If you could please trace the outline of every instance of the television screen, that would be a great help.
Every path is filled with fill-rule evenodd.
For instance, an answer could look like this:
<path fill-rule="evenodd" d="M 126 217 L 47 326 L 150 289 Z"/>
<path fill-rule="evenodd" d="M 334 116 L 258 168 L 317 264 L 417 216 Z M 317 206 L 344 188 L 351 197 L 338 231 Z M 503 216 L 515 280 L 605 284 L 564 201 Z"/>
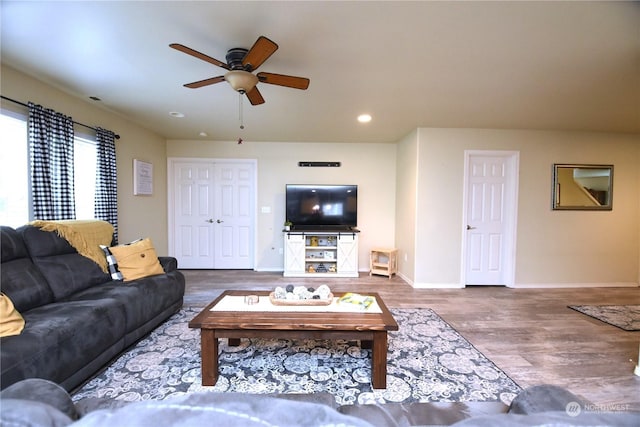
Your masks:
<path fill-rule="evenodd" d="M 328 228 L 346 229 L 357 226 L 357 185 L 308 185 L 286 184 L 286 218 L 293 223 L 293 229 Z"/>

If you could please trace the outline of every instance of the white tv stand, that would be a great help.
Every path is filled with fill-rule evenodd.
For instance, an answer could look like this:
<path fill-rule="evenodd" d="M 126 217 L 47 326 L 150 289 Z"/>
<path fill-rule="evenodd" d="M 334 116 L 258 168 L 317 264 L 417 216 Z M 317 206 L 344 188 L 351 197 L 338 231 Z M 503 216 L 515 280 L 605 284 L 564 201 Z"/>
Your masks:
<path fill-rule="evenodd" d="M 358 236 L 359 230 L 354 229 L 350 230 L 300 230 L 284 231 L 284 277 L 358 277 Z"/>

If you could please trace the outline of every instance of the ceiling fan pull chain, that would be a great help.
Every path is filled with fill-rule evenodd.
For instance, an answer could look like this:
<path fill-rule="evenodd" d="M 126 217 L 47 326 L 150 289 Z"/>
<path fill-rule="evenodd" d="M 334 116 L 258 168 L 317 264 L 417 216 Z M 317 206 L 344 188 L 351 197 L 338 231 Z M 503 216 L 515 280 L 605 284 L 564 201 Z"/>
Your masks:
<path fill-rule="evenodd" d="M 239 92 L 239 113 L 240 129 L 244 129 L 243 118 L 243 97 L 242 93 Z"/>

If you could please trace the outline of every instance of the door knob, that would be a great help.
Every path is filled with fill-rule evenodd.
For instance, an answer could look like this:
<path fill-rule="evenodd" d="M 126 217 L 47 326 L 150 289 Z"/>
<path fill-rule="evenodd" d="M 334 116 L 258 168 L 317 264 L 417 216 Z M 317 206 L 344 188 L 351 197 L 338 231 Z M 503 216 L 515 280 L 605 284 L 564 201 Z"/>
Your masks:
<path fill-rule="evenodd" d="M 469 225 L 467 225 L 466 229 L 469 230 L 476 229 L 476 227 L 473 227 Z"/>
<path fill-rule="evenodd" d="M 215 222 L 220 223 L 224 222 L 225 221 L 219 219 Z"/>
<path fill-rule="evenodd" d="M 207 219 L 209 220 L 205 220 L 205 222 L 212 223 L 215 221 L 212 219 Z"/>

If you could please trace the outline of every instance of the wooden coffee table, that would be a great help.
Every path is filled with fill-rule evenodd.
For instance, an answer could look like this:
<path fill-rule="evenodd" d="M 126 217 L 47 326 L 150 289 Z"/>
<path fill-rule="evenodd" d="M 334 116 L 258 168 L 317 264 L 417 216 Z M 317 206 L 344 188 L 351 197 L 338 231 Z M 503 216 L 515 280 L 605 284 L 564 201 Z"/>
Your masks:
<path fill-rule="evenodd" d="M 227 295 L 238 296 L 257 295 L 261 298 L 268 298 L 269 291 L 226 291 L 201 311 L 189 324 L 189 328 L 199 328 L 201 332 L 202 385 L 211 386 L 216 384 L 218 377 L 218 338 L 229 338 L 229 345 L 238 345 L 240 338 L 256 338 L 313 339 L 321 340 L 326 339 L 360 340 L 363 347 L 372 346 L 372 387 L 378 389 L 386 388 L 386 374 L 388 337 L 386 332 L 398 330 L 398 325 L 379 295 L 375 293 L 368 293 L 376 298 L 382 313 L 347 312 L 235 311 L 209 311 Z M 336 297 L 343 295 L 337 292 Z M 321 305 L 317 310 L 323 310 Z"/>

